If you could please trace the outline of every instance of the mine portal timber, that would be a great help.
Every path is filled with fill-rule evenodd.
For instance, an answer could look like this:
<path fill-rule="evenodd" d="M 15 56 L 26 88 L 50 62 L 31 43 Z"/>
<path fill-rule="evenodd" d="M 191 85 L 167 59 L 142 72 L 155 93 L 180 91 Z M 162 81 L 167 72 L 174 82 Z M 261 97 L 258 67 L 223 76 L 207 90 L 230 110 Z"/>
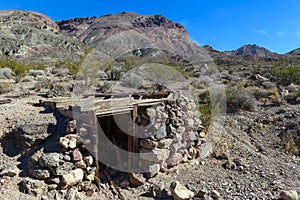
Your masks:
<path fill-rule="evenodd" d="M 132 168 L 132 152 L 139 153 L 139 138 L 134 137 L 138 131 L 134 124 L 138 119 L 139 112 L 145 112 L 146 109 L 152 106 L 161 105 L 168 103 L 174 103 L 176 98 L 173 96 L 178 94 L 171 92 L 162 92 L 158 93 L 144 93 L 122 94 L 99 94 L 87 95 L 82 98 L 69 97 L 67 98 L 53 98 L 39 102 L 45 107 L 50 107 L 65 117 L 76 119 L 77 126 L 84 126 L 88 131 L 88 137 L 91 141 L 88 148 L 95 157 L 97 170 L 99 173 L 99 161 L 101 162 L 100 152 L 101 146 L 101 141 L 99 141 L 99 132 L 104 130 L 106 135 L 110 138 L 113 143 L 119 143 L 118 139 L 123 138 L 122 140 L 127 142 L 125 151 L 126 149 L 128 151 L 127 162 L 128 171 L 130 172 Z M 127 133 L 132 133 L 127 135 L 125 131 L 120 133 L 113 121 L 112 117 L 116 116 L 123 116 L 124 122 L 127 123 Z M 117 150 L 115 155 L 119 165 L 122 165 L 122 161 L 118 154 Z M 105 128 L 98 129 L 104 121 L 105 125 Z M 77 129 L 77 134 L 81 135 L 80 131 Z"/>

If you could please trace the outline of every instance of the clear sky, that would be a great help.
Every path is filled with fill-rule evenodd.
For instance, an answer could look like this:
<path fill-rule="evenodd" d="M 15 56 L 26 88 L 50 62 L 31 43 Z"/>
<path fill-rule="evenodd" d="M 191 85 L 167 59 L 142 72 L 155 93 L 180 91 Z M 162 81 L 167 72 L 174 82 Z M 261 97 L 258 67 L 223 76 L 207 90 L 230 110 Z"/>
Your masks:
<path fill-rule="evenodd" d="M 235 49 L 245 44 L 257 44 L 278 53 L 285 53 L 296 48 L 300 48 L 300 0 L 198 0 L 149 0 L 147 1 L 135 0 L 39 0 L 0 0 L 0 10 L 12 9 L 37 11 L 47 15 L 54 20 L 59 20 L 77 17 L 98 16 L 126 11 L 149 15 L 161 14 L 173 21 L 178 22 L 184 25 L 189 34 L 190 38 L 196 41 L 201 45 L 208 44 L 218 50 L 230 50 Z"/>

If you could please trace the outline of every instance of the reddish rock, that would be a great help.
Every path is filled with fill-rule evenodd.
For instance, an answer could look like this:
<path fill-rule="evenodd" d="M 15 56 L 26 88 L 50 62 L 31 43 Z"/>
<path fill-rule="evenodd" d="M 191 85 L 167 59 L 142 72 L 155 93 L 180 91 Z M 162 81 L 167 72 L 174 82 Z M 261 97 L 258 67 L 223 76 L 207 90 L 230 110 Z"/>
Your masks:
<path fill-rule="evenodd" d="M 79 161 L 83 159 L 83 157 L 79 149 L 78 148 L 76 149 L 72 152 L 72 157 L 74 161 Z"/>
<path fill-rule="evenodd" d="M 166 161 L 168 167 L 172 167 L 177 165 L 181 162 L 183 161 L 183 156 L 179 153 L 175 153 L 171 155 L 170 156 Z"/>
<path fill-rule="evenodd" d="M 143 174 L 131 173 L 129 175 L 129 181 L 132 185 L 136 186 L 140 186 L 144 184 L 146 181 L 145 176 L 144 178 Z"/>

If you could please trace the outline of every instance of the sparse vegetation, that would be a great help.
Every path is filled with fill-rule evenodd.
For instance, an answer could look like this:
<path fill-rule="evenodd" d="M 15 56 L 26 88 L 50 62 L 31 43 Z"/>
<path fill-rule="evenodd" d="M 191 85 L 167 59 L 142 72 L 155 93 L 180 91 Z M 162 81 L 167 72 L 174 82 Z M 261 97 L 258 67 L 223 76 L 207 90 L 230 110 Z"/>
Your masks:
<path fill-rule="evenodd" d="M 230 112 L 234 112 L 239 110 L 243 110 L 252 111 L 255 109 L 256 105 L 254 97 L 248 92 L 245 88 L 236 86 L 232 87 L 233 86 L 227 86 L 226 89 L 227 107 L 227 111 Z"/>
<path fill-rule="evenodd" d="M 293 131 L 291 130 L 289 131 L 283 135 L 282 140 L 284 148 L 284 151 L 291 154 L 295 155 L 299 155 L 299 151 L 300 139 L 297 139 L 297 135 L 296 131 Z"/>

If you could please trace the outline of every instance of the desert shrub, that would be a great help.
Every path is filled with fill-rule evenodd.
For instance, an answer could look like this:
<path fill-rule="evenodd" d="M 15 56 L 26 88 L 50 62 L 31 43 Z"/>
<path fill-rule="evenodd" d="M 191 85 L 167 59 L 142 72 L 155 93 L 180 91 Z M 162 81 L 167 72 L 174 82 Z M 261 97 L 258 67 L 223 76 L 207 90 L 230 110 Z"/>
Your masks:
<path fill-rule="evenodd" d="M 262 102 L 267 105 L 267 104 L 272 105 L 278 106 L 282 104 L 282 102 L 283 102 L 280 94 L 277 89 L 277 88 L 268 89 L 264 89 L 256 87 L 252 87 L 254 88 L 249 89 L 251 93 L 252 94 L 254 95 L 256 99 Z"/>
<path fill-rule="evenodd" d="M 40 70 L 44 70 L 45 69 L 45 65 L 41 63 L 37 62 L 31 62 L 19 61 L 15 59 L 9 57 L 5 57 L 0 60 L 0 68 L 7 68 L 11 69 L 14 76 L 16 82 L 19 82 L 26 74 L 30 69 Z"/>
<path fill-rule="evenodd" d="M 0 79 L 11 79 L 12 77 L 12 73 L 13 73 L 11 69 L 7 67 L 3 67 L 5 68 L 0 68 Z"/>
<path fill-rule="evenodd" d="M 299 140 L 297 137 L 297 132 L 293 130 L 289 130 L 288 132 L 283 135 L 281 139 L 282 139 L 283 147 L 285 152 L 288 153 L 295 155 L 299 155 L 300 138 Z"/>
<path fill-rule="evenodd" d="M 252 111 L 255 109 L 256 105 L 255 99 L 246 89 L 235 86 L 234 87 L 230 86 L 227 86 L 226 88 L 227 106 L 227 111 L 230 112 L 234 112 L 239 110 L 243 110 Z"/>
<path fill-rule="evenodd" d="M 287 85 L 292 83 L 296 83 L 299 84 L 300 82 L 300 66 L 299 64 L 295 64 L 287 66 L 286 67 L 283 63 L 282 65 L 275 65 L 270 68 L 269 72 L 279 84 Z"/>
<path fill-rule="evenodd" d="M 63 68 L 68 69 L 70 74 L 72 75 L 76 75 L 79 71 L 81 67 L 82 61 L 83 60 L 78 60 L 78 61 L 74 59 L 68 58 L 68 59 L 56 61 L 54 64 L 55 67 L 58 68 Z"/>
<path fill-rule="evenodd" d="M 0 82 L 0 94 L 4 94 L 9 92 L 12 91 L 12 83 L 8 82 Z"/>

